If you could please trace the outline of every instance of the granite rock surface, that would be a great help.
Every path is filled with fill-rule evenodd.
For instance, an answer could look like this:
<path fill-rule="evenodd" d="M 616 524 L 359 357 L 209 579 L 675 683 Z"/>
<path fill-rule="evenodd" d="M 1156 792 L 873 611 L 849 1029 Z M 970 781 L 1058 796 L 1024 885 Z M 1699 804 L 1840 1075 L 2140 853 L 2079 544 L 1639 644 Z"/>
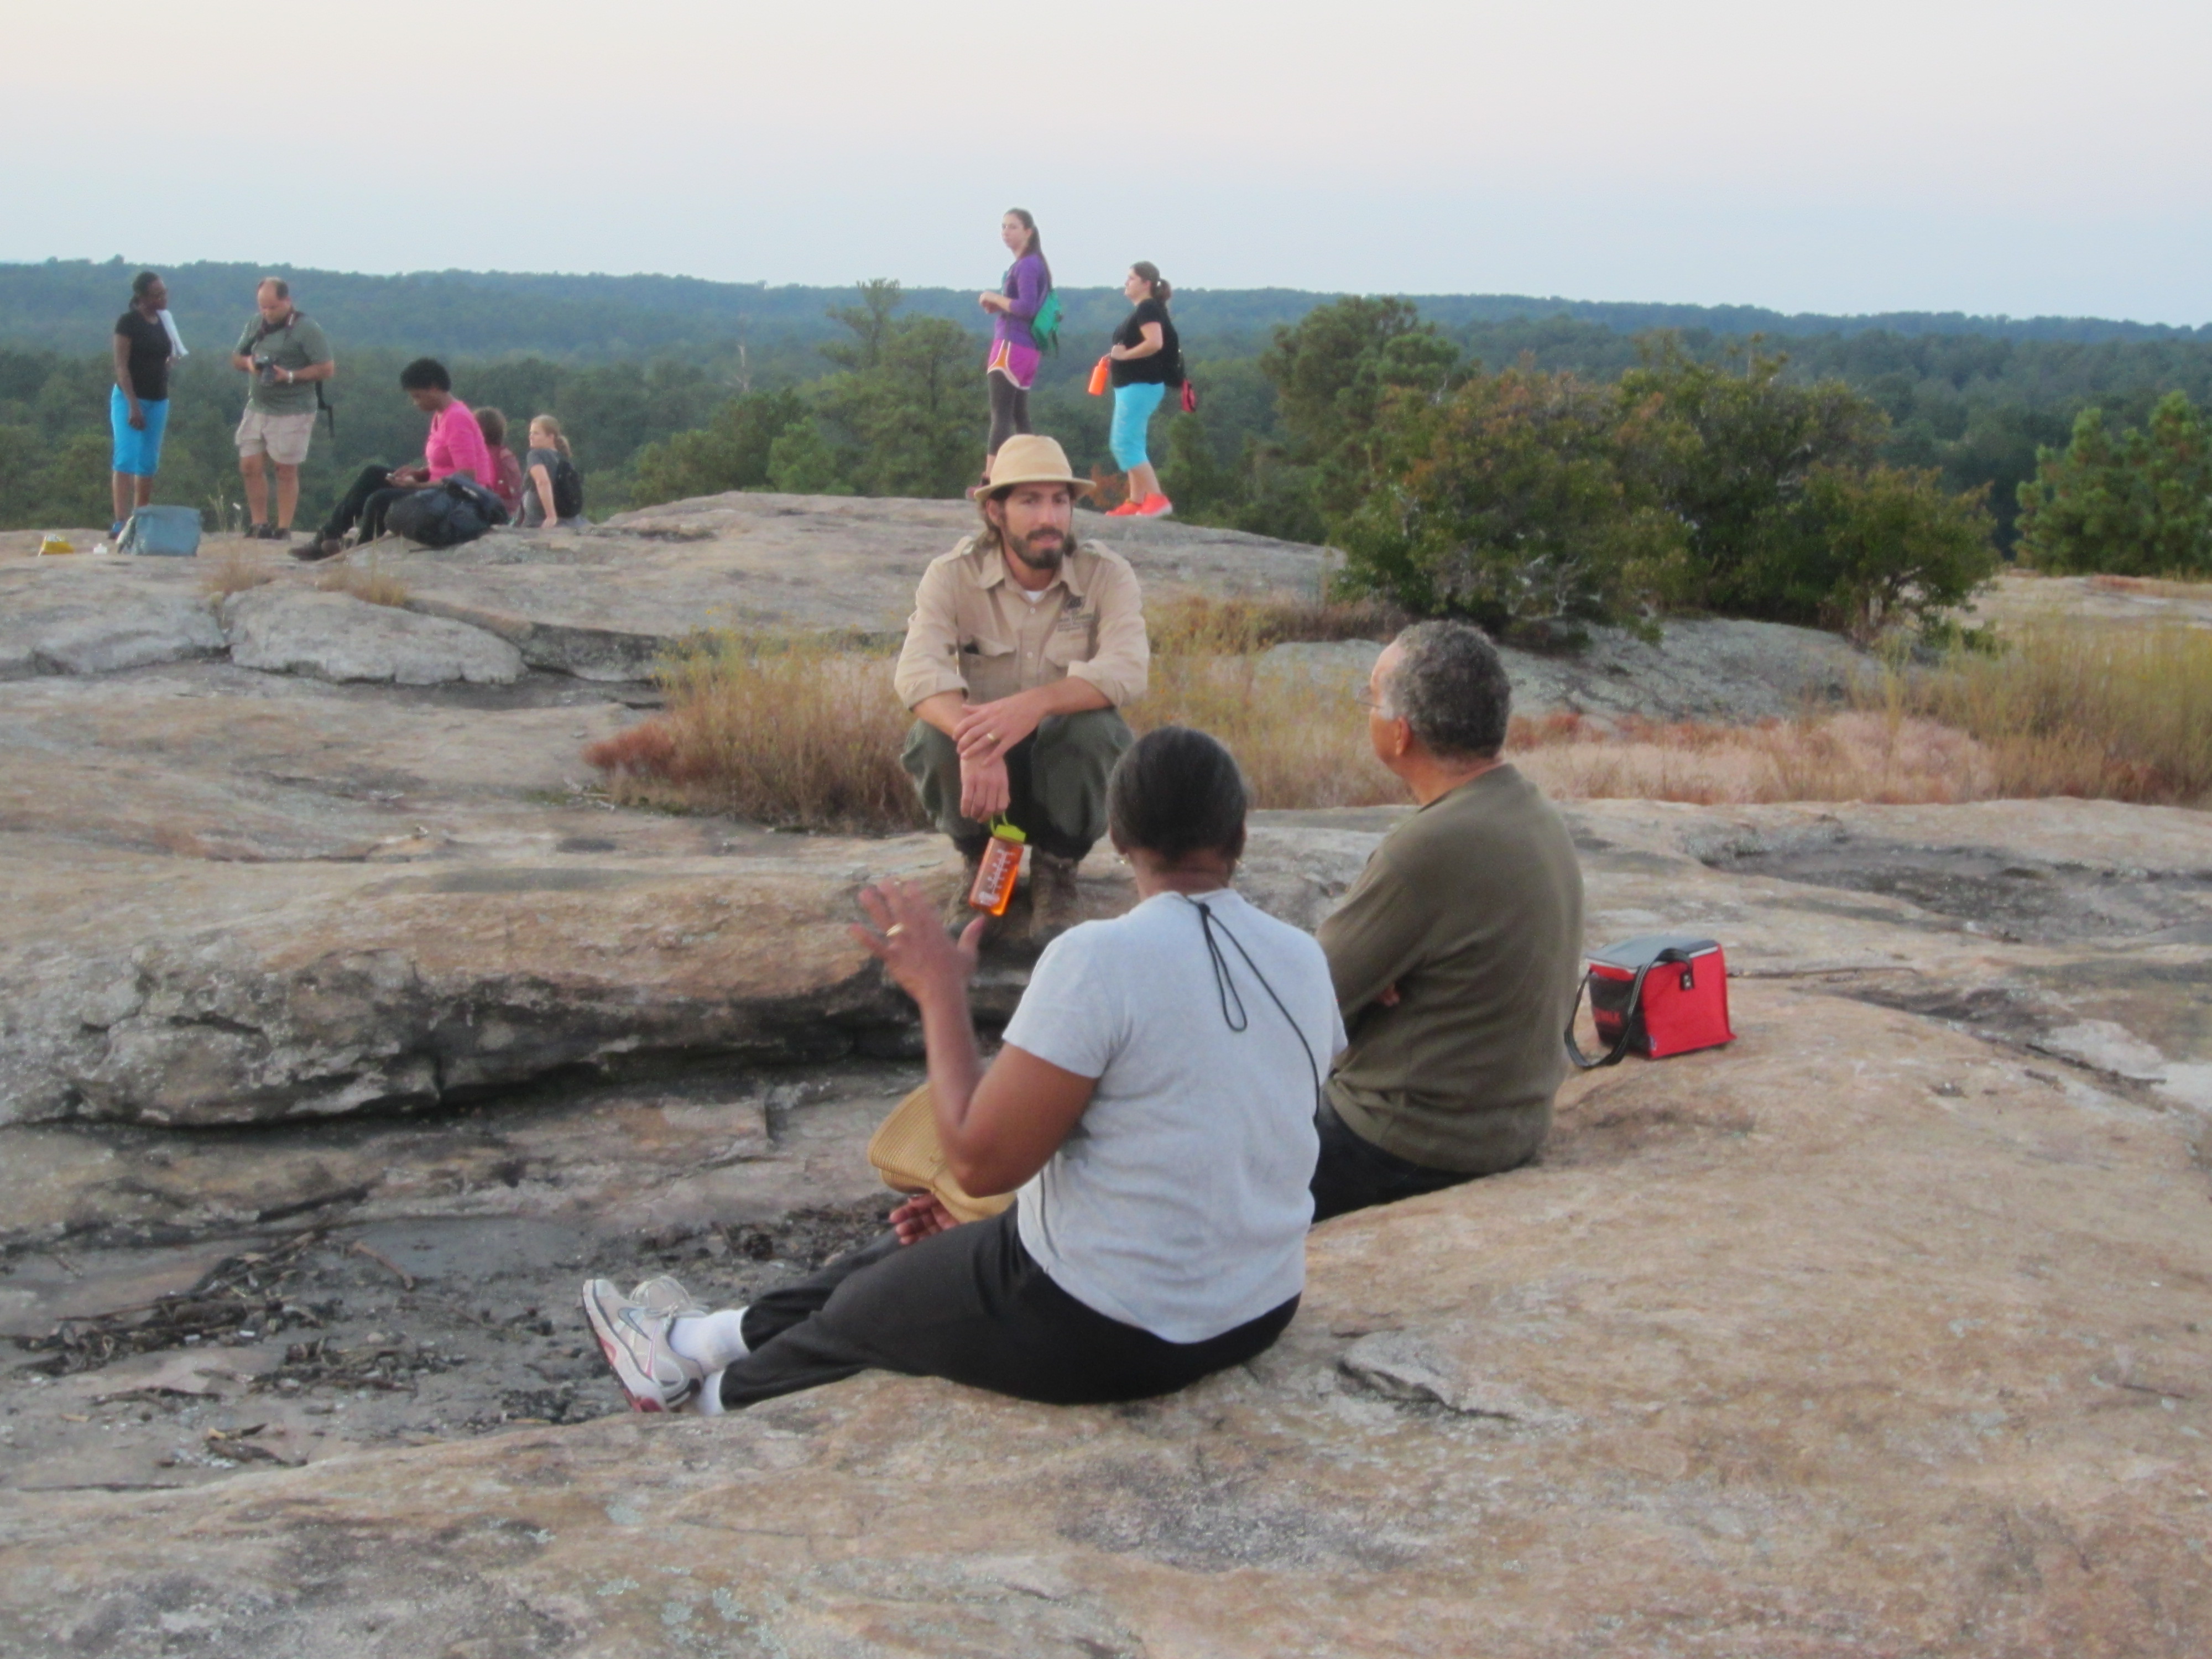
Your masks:
<path fill-rule="evenodd" d="M 233 662 L 241 667 L 274 672 L 308 674 L 334 681 L 374 681 L 416 687 L 462 681 L 475 684 L 509 684 L 523 672 L 523 659 L 513 645 L 495 635 L 456 621 L 362 600 L 344 593 L 264 586 L 234 595 L 222 603 L 222 614 Z"/>
<path fill-rule="evenodd" d="M 41 647 L 0 696 L 0 1334 L 34 1346 L 0 1351 L 0 1651 L 10 1655 L 1222 1655 L 2190 1656 L 2212 1650 L 2212 817 L 2106 803 L 1710 807 L 1604 800 L 1568 809 L 1588 882 L 1589 942 L 1684 930 L 1724 944 L 1737 1038 L 1729 1048 L 1571 1079 L 1544 1155 L 1524 1170 L 1316 1229 L 1301 1316 L 1270 1354 L 1170 1399 L 1106 1411 L 1042 1408 L 877 1375 L 720 1421 L 631 1419 L 571 1311 L 579 1279 L 672 1271 L 714 1303 L 738 1304 L 874 1229 L 886 1204 L 860 1149 L 917 1073 L 912 1016 L 845 932 L 858 886 L 886 873 L 951 885 L 957 866 L 933 837 L 856 840 L 611 808 L 579 757 L 653 701 L 623 665 L 717 581 L 771 622 L 875 628 L 955 520 L 750 497 L 680 504 L 599 536 L 489 541 L 477 566 L 405 554 L 411 602 L 521 659 L 506 683 L 396 683 L 256 670 L 204 643 L 136 651 L 121 623 L 75 659 Z M 1304 927 L 1327 914 L 1401 809 L 1257 814 L 1239 885 Z M 12 641 L 154 606 L 216 623 L 204 573 L 112 561 L 27 568 L 0 548 Z M 1292 554 L 1152 526 L 1132 550 L 1200 583 L 1296 580 Z M 266 557 L 233 617 L 363 606 Z M 978 987 L 987 1028 L 1020 992 L 1026 958 L 1000 952 Z M 1127 904 L 1127 876 L 1103 850 L 1081 872 L 1091 914 Z M 599 616 L 562 608 L 568 580 L 611 595 Z M 600 558 L 635 556 L 635 613 Z"/>

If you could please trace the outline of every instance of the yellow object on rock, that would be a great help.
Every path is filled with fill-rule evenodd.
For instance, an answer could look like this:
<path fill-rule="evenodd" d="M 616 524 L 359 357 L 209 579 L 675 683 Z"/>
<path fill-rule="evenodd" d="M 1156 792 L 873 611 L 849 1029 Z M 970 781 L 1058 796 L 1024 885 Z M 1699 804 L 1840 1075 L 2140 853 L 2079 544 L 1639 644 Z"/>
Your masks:
<path fill-rule="evenodd" d="M 906 1097 L 877 1130 L 867 1147 L 867 1158 L 891 1189 L 903 1193 L 931 1192 L 959 1222 L 969 1222 L 997 1216 L 1014 1202 L 1013 1194 L 980 1197 L 969 1195 L 946 1170 L 936 1125 L 932 1090 L 927 1082 Z"/>
<path fill-rule="evenodd" d="M 42 538 L 38 549 L 38 556 L 58 556 L 73 554 L 77 551 L 74 544 L 60 535 L 48 534 Z"/>

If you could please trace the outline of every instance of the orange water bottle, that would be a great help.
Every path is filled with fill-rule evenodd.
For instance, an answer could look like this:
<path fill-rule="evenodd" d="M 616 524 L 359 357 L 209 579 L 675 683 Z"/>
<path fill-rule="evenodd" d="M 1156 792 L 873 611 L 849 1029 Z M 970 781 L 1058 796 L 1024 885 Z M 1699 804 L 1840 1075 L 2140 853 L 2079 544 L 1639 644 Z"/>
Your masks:
<path fill-rule="evenodd" d="M 1026 837 L 1022 830 L 1003 821 L 994 826 L 967 901 L 973 908 L 994 916 L 1003 916 L 1008 908 L 1017 881 Z"/>
<path fill-rule="evenodd" d="M 1110 357 L 1102 356 L 1096 364 L 1090 378 L 1088 386 L 1089 395 L 1098 396 L 1104 395 L 1110 386 Z"/>

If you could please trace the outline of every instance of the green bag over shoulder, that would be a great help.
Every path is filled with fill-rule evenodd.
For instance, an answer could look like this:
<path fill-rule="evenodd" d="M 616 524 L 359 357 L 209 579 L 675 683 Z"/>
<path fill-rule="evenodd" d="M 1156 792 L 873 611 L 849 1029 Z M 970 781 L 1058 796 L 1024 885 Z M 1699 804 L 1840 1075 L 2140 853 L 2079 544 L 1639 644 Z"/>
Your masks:
<path fill-rule="evenodd" d="M 1048 291 L 1036 313 L 1029 322 L 1034 344 L 1039 351 L 1058 351 L 1059 336 L 1064 313 L 1062 305 L 1056 289 Z"/>

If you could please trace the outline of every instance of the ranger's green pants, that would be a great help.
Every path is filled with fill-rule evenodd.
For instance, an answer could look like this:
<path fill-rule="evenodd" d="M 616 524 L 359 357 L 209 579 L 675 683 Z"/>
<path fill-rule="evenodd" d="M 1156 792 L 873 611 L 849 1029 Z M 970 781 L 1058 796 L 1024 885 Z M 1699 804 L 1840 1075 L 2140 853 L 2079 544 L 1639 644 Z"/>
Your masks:
<path fill-rule="evenodd" d="M 1079 860 L 1107 831 L 1106 784 L 1113 767 L 1134 738 L 1118 712 L 1107 708 L 1047 717 L 1031 736 L 1015 746 L 1006 756 L 1012 799 L 1006 818 L 1026 835 L 1030 845 L 1055 855 Z M 967 851 L 980 848 L 988 835 L 988 826 L 962 817 L 959 755 L 952 739 L 926 722 L 916 721 L 907 740 L 901 757 L 933 823 Z"/>

